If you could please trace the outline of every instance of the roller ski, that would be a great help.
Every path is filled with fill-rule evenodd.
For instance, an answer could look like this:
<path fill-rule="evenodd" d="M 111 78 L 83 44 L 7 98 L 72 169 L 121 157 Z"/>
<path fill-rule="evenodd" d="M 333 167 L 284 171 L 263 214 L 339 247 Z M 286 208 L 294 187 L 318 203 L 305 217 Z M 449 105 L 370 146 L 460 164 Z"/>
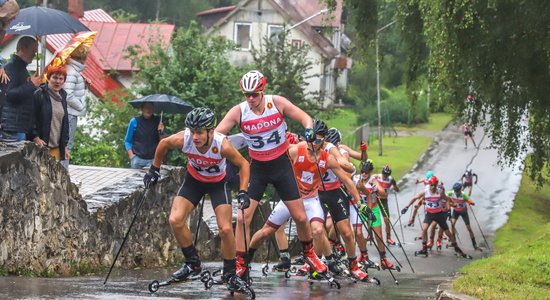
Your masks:
<path fill-rule="evenodd" d="M 236 264 L 236 275 L 240 278 L 244 280 L 245 278 L 248 285 L 252 285 L 252 278 L 248 275 L 250 274 L 251 266 L 247 263 L 243 257 L 237 255 Z"/>
<path fill-rule="evenodd" d="M 185 263 L 181 268 L 171 275 L 171 277 L 167 280 L 160 282 L 156 280 L 152 281 L 148 286 L 149 292 L 154 293 L 161 287 L 175 284 L 186 283 L 199 280 L 203 283 L 206 289 L 211 288 L 214 282 L 211 275 L 209 271 L 205 271 L 201 272 L 200 264 L 191 264 Z"/>
<path fill-rule="evenodd" d="M 391 245 L 401 247 L 401 244 L 400 243 L 395 241 L 390 238 L 387 238 L 386 240 L 386 244 L 389 245 Z"/>
<path fill-rule="evenodd" d="M 442 240 L 440 239 L 439 238 L 436 242 L 436 249 L 437 251 L 441 251 L 442 249 Z"/>
<path fill-rule="evenodd" d="M 479 247 L 476 242 L 475 238 L 470 239 L 472 240 L 472 243 L 474 250 L 482 252 L 484 251 L 483 248 Z"/>
<path fill-rule="evenodd" d="M 291 263 L 291 265 L 296 265 L 301 266 L 305 264 L 306 263 L 303 257 L 304 256 L 299 256 L 295 258 Z"/>
<path fill-rule="evenodd" d="M 385 256 L 383 257 L 382 257 L 380 261 L 380 265 L 383 271 L 384 270 L 388 269 L 392 270 L 395 270 L 400 273 L 401 269 L 399 266 L 395 265 L 393 265 Z"/>

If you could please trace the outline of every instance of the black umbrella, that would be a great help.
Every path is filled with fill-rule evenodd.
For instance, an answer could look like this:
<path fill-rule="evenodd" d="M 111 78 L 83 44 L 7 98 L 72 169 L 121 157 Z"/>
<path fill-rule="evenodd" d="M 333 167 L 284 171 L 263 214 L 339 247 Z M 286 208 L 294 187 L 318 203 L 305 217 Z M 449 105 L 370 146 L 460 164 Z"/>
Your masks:
<path fill-rule="evenodd" d="M 91 31 L 84 24 L 67 13 L 59 10 L 38 6 L 33 6 L 21 10 L 15 19 L 10 24 L 6 30 L 6 32 L 10 34 L 21 35 L 40 36 L 52 34 L 69 33 L 75 33 L 85 31 Z"/>
<path fill-rule="evenodd" d="M 135 108 L 140 108 L 142 104 L 149 102 L 154 104 L 154 113 L 160 113 L 164 112 L 178 114 L 185 114 L 192 110 L 193 106 L 178 97 L 164 94 L 155 94 L 151 95 L 148 95 L 128 102 Z"/>

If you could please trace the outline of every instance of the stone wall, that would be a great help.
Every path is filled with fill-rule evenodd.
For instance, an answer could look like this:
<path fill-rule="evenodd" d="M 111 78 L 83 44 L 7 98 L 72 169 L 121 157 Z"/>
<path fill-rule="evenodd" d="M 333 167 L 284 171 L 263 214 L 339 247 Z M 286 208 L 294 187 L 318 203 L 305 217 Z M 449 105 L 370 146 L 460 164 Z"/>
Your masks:
<path fill-rule="evenodd" d="M 169 227 L 168 220 L 172 199 L 176 194 L 185 170 L 181 168 L 162 169 L 162 180 L 144 196 L 141 176 L 130 178 L 95 193 L 93 199 L 83 199 L 78 191 L 78 187 L 71 183 L 67 171 L 51 157 L 47 151 L 29 143 L 0 144 L 0 267 L 9 272 L 28 270 L 38 273 L 46 271 L 62 274 L 70 274 L 74 267 L 83 266 L 93 269 L 110 267 L 141 200 L 145 199 L 116 265 L 126 268 L 138 266 L 142 267 L 165 266 L 182 259 L 182 255 Z M 202 260 L 221 261 L 220 242 L 213 217 L 201 221 L 198 247 Z M 252 233 L 264 224 L 258 213 L 253 220 Z M 197 208 L 190 219 L 192 233 L 196 225 L 199 212 Z M 265 259 L 267 246 L 258 249 L 257 259 Z M 265 203 L 262 210 L 266 218 L 270 212 L 269 204 Z M 94 202 L 93 208 L 89 209 L 86 201 Z M 103 198 L 106 205 L 96 205 Z M 277 257 L 272 249 L 272 260 Z"/>

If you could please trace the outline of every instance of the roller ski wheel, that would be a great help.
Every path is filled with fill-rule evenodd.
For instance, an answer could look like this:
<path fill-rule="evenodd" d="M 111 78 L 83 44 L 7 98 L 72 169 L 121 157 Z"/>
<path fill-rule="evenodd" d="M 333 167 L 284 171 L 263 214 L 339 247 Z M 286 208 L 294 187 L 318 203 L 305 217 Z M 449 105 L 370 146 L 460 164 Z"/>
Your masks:
<path fill-rule="evenodd" d="M 325 282 L 332 288 L 340 289 L 341 287 L 340 283 L 333 277 L 332 277 L 327 273 L 322 274 L 315 272 L 315 271 L 308 275 L 308 280 L 310 283 L 310 285 L 312 285 L 316 282 Z"/>
<path fill-rule="evenodd" d="M 149 282 L 148 289 L 150 293 L 155 293 L 160 287 L 159 282 L 156 280 L 155 280 L 150 283 Z"/>
<path fill-rule="evenodd" d="M 380 284 L 380 280 L 378 278 L 374 277 L 367 277 L 369 278 L 365 278 L 367 279 L 362 281 L 362 282 L 371 283 L 379 286 Z"/>

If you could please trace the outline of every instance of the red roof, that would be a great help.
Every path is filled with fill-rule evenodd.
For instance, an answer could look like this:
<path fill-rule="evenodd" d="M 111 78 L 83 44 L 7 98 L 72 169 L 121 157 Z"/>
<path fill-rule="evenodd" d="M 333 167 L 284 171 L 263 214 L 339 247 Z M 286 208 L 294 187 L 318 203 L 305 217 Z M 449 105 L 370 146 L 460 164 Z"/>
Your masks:
<path fill-rule="evenodd" d="M 147 52 L 149 41 L 159 42 L 168 47 L 175 25 L 167 24 L 118 23 L 112 23 L 83 21 L 84 24 L 93 31 L 97 32 L 92 48 L 91 54 L 97 59 L 96 61 L 103 70 L 130 71 L 136 71 L 137 67 L 132 67 L 130 59 L 124 57 L 127 55 L 126 49 L 132 45 L 139 45 Z"/>

